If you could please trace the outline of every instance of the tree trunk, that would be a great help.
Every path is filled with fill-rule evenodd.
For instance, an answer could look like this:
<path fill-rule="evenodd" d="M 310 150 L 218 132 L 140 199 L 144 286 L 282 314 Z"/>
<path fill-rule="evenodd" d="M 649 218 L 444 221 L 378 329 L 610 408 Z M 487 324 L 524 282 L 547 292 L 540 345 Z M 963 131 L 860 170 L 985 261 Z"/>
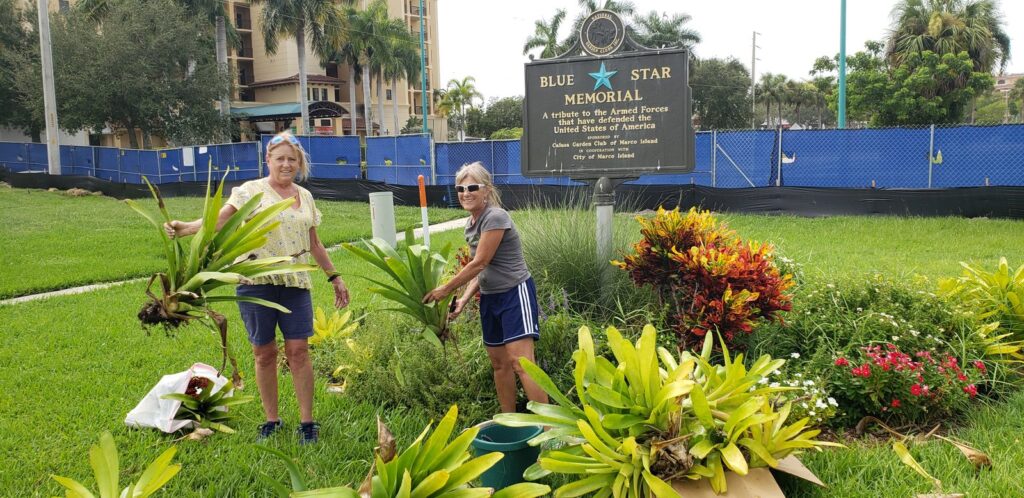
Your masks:
<path fill-rule="evenodd" d="M 378 99 L 377 108 L 377 114 L 378 118 L 381 122 L 381 127 L 383 127 L 383 103 L 384 97 L 382 87 L 383 74 L 381 73 L 377 75 L 376 82 L 376 86 Z"/>
<path fill-rule="evenodd" d="M 142 138 L 143 140 L 142 144 L 142 148 L 148 150 L 152 148 L 152 138 L 151 134 L 148 130 L 144 129 L 142 131 Z"/>
<path fill-rule="evenodd" d="M 299 25 L 295 35 L 298 53 L 298 68 L 300 92 L 300 103 L 301 123 L 297 129 L 298 135 L 305 135 L 309 122 L 307 78 L 305 43 L 305 31 L 304 24 Z"/>
<path fill-rule="evenodd" d="M 41 129 L 33 127 L 29 131 L 30 136 L 33 143 L 41 143 Z"/>
<path fill-rule="evenodd" d="M 371 103 L 369 66 L 364 65 L 362 69 L 363 97 L 364 97 L 363 108 L 364 125 L 366 136 L 372 136 L 372 131 L 373 127 L 370 115 Z"/>
<path fill-rule="evenodd" d="M 126 127 L 127 129 L 130 147 L 132 149 L 139 149 L 139 145 L 137 137 L 135 131 L 135 127 L 133 123 L 129 122 Z"/>
<path fill-rule="evenodd" d="M 216 55 L 219 68 L 226 80 L 230 77 L 228 62 L 227 44 L 225 18 L 222 16 L 216 16 Z M 231 91 L 229 86 L 227 91 L 221 96 L 221 116 L 230 117 L 230 109 Z M 224 130 L 223 135 L 230 141 L 229 130 Z"/>
<path fill-rule="evenodd" d="M 459 135 L 459 140 L 463 142 L 465 141 L 465 127 L 467 118 L 466 117 L 465 105 L 460 103 Z"/>
<path fill-rule="evenodd" d="M 401 129 L 399 125 L 397 97 L 397 78 L 391 80 L 392 100 L 392 105 L 394 128 L 394 135 L 398 136 L 401 132 Z"/>
<path fill-rule="evenodd" d="M 770 101 L 766 99 L 765 103 L 766 109 L 765 128 L 770 127 L 771 123 L 770 122 Z"/>
<path fill-rule="evenodd" d="M 348 81 L 349 91 L 350 105 L 349 109 L 351 129 L 351 136 L 357 136 L 357 127 L 356 123 L 357 107 L 355 85 L 355 68 L 349 65 L 349 83 Z"/>
<path fill-rule="evenodd" d="M 783 123 L 782 116 L 782 102 L 780 99 L 778 102 L 777 100 L 778 114 L 778 119 L 777 126 L 781 127 Z"/>

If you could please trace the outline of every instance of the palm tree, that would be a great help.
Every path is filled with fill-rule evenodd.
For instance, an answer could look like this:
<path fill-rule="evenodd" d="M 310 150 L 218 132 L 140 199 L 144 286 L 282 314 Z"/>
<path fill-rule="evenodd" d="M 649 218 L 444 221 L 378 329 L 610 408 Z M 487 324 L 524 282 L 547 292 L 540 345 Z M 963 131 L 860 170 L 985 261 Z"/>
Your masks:
<path fill-rule="evenodd" d="M 444 98 L 449 100 L 450 104 L 454 106 L 457 111 L 459 134 L 460 141 L 465 141 L 466 105 L 473 107 L 473 103 L 474 99 L 483 100 L 483 96 L 475 87 L 475 79 L 471 76 L 466 76 L 461 80 L 455 79 L 449 80 L 447 90 L 444 94 Z"/>
<path fill-rule="evenodd" d="M 939 54 L 967 52 L 974 63 L 975 71 L 990 73 L 996 66 L 1003 70 L 1010 55 L 1010 40 L 1003 28 L 1003 21 L 995 0 L 901 0 L 892 11 L 893 23 L 892 30 L 886 46 L 886 56 L 893 65 L 899 65 L 910 54 L 928 50 Z"/>
<path fill-rule="evenodd" d="M 386 33 L 391 21 L 389 17 L 387 4 L 385 0 L 373 0 L 370 4 L 361 9 L 351 9 L 347 12 L 352 32 L 359 35 L 351 40 L 358 54 L 362 71 L 363 99 L 364 118 L 367 136 L 372 135 L 373 122 L 370 113 L 372 106 L 370 86 L 371 82 L 371 72 L 378 72 L 382 55 L 374 53 L 387 53 Z"/>
<path fill-rule="evenodd" d="M 558 32 L 566 16 L 566 9 L 558 9 L 553 17 L 548 22 L 543 19 L 535 21 L 535 28 L 534 33 L 527 38 L 523 48 L 523 55 L 527 55 L 532 49 L 541 48 L 540 58 L 552 58 L 561 54 L 565 49 L 558 40 Z"/>
<path fill-rule="evenodd" d="M 702 40 L 700 36 L 696 31 L 683 26 L 693 18 L 686 14 L 674 14 L 670 17 L 664 13 L 659 15 L 656 11 L 652 10 L 648 14 L 635 16 L 633 26 L 637 36 L 637 41 L 644 46 L 652 48 L 681 47 L 691 49 Z"/>
<path fill-rule="evenodd" d="M 265 50 L 268 55 L 276 55 L 280 35 L 294 37 L 297 46 L 301 123 L 299 127 L 299 134 L 305 134 L 309 124 L 306 58 L 306 35 L 310 36 L 313 50 L 321 60 L 328 60 L 334 47 L 341 45 L 346 35 L 345 25 L 347 20 L 332 0 L 252 0 L 263 5 L 261 17 L 262 32 L 265 40 Z"/>
<path fill-rule="evenodd" d="M 414 39 L 412 33 L 400 22 L 401 29 L 391 40 L 391 56 L 388 61 L 383 67 L 383 76 L 391 82 L 393 122 L 394 126 L 393 131 L 395 135 L 401 134 L 398 114 L 397 82 L 400 78 L 411 82 L 420 76 L 420 59 L 418 47 L 418 41 Z"/>
<path fill-rule="evenodd" d="M 759 100 L 766 105 L 766 126 L 772 127 L 770 110 L 773 102 L 777 104 L 778 110 L 778 120 L 777 124 L 781 125 L 782 102 L 787 78 L 785 75 L 769 73 L 765 73 L 761 75 L 760 81 L 757 85 L 757 95 Z"/>
<path fill-rule="evenodd" d="M 409 68 L 415 67 L 415 74 L 419 74 L 419 63 L 418 40 L 414 39 L 406 24 L 398 19 L 393 19 L 386 16 L 375 20 L 375 34 L 369 42 L 369 48 L 371 72 L 376 80 L 376 88 L 378 99 L 378 119 L 382 121 L 384 116 L 383 107 L 385 99 L 382 90 L 382 82 L 386 79 L 392 82 L 392 98 L 395 126 L 393 131 L 398 132 L 397 103 L 397 79 L 409 75 Z M 381 4 L 387 5 L 381 0 Z"/>
<path fill-rule="evenodd" d="M 361 84 L 361 78 L 362 68 L 360 62 L 360 53 L 358 47 L 350 40 L 338 47 L 328 60 L 333 63 L 340 65 L 346 65 L 349 69 L 349 79 L 348 83 L 350 108 L 349 111 L 351 136 L 357 135 L 357 126 L 356 121 L 357 117 L 356 98 L 356 85 Z M 346 10 L 346 17 L 350 13 Z"/>
<path fill-rule="evenodd" d="M 804 105 L 813 105 L 816 101 L 816 89 L 812 83 L 808 82 L 800 82 L 791 80 L 786 82 L 785 87 L 785 98 L 787 102 L 793 106 L 795 116 L 793 120 L 794 125 L 800 123 L 800 108 Z"/>

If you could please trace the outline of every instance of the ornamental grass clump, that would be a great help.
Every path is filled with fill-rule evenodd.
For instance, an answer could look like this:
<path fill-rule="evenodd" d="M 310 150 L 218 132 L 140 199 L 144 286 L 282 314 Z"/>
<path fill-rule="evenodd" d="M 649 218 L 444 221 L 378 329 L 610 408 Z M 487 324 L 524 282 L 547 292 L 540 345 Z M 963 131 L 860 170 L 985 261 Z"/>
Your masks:
<path fill-rule="evenodd" d="M 222 353 L 222 371 L 230 358 L 234 372 L 232 378 L 237 388 L 242 386 L 236 363 L 227 346 L 227 320 L 212 308 L 212 304 L 220 302 L 251 302 L 289 313 L 283 306 L 258 298 L 232 295 L 211 295 L 212 291 L 223 286 L 250 283 L 256 277 L 317 269 L 314 265 L 293 263 L 299 255 L 278 257 L 256 258 L 253 252 L 267 244 L 266 234 L 278 227 L 277 215 L 290 207 L 294 200 L 286 199 L 253 214 L 260 205 L 262 195 L 258 194 L 243 205 L 218 229 L 218 217 L 223 204 L 223 189 L 227 174 L 220 181 L 215 191 L 211 196 L 212 171 L 208 176 L 201 226 L 190 242 L 168 236 L 163 225 L 172 220 L 158 189 L 144 178 L 158 206 L 162 220 L 130 199 L 125 201 L 129 206 L 143 216 L 156 228 L 163 246 L 167 269 L 150 277 L 146 290 L 147 300 L 137 315 L 143 326 L 161 325 L 170 330 L 190 321 L 209 319 L 220 334 Z M 152 288 L 155 281 L 160 284 L 155 295 Z"/>
<path fill-rule="evenodd" d="M 994 271 L 988 271 L 980 267 L 961 262 L 964 269 L 961 277 L 941 280 L 939 286 L 939 294 L 958 302 L 968 312 L 974 315 L 978 320 L 999 323 L 1000 332 L 1018 347 L 1011 355 L 1018 360 L 1024 360 L 1024 355 L 1020 354 L 1019 348 L 1024 342 L 1024 264 L 1012 271 L 1005 257 L 1000 259 L 999 263 Z"/>
<path fill-rule="evenodd" d="M 721 336 L 727 344 L 732 344 L 737 333 L 752 333 L 759 320 L 781 321 L 780 312 L 792 310 L 792 296 L 785 292 L 793 286 L 792 276 L 781 272 L 774 262 L 773 246 L 750 241 L 745 243 L 708 211 L 691 210 L 683 215 L 676 209 L 669 211 L 660 208 L 653 218 L 638 217 L 642 238 L 633 247 L 634 253 L 613 264 L 627 271 L 636 285 L 653 287 L 662 305 L 668 307 L 669 321 L 681 347 L 697 348 L 709 331 Z"/>
<path fill-rule="evenodd" d="M 581 327 L 578 334 L 579 348 L 574 354 L 574 401 L 554 384 L 544 371 L 526 359 L 519 360 L 528 374 L 549 394 L 556 404 L 528 403 L 531 414 L 499 414 L 494 421 L 511 426 L 543 425 L 551 428 L 530 441 L 531 446 L 555 439 L 563 446 L 543 451 L 537 464 L 529 467 L 523 476 L 532 481 L 553 473 L 572 475 L 576 479 L 555 490 L 554 497 L 590 494 L 595 497 L 677 497 L 669 482 L 680 479 L 707 479 L 717 494 L 727 491 L 725 471 L 746 475 L 752 467 L 777 467 L 780 460 L 800 451 L 833 444 L 813 439 L 821 432 L 810 427 L 808 418 L 790 422 L 791 404 L 777 408 L 770 399 L 785 388 L 768 386 L 760 381 L 779 369 L 785 361 L 763 356 L 746 368 L 742 354 L 731 357 L 723 342 L 722 364 L 711 364 L 711 335 L 706 336 L 700 357 L 685 351 L 677 358 L 666 349 L 657 347 L 657 332 L 648 324 L 634 345 L 611 326 L 605 331 L 612 359 L 597 355 L 589 328 Z"/>

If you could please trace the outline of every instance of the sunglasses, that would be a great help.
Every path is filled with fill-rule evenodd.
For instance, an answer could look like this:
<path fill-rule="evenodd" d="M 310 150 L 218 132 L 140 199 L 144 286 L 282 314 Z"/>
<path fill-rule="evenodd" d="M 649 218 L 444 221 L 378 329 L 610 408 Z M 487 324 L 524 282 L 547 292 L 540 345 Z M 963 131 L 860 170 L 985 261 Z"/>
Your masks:
<path fill-rule="evenodd" d="M 468 184 L 466 185 L 456 185 L 455 189 L 457 193 L 476 192 L 486 185 L 480 184 Z"/>
<path fill-rule="evenodd" d="M 271 146 L 279 144 L 286 140 L 290 143 L 294 145 L 300 145 L 299 141 L 295 137 L 291 135 L 276 135 L 268 142 L 268 146 Z"/>

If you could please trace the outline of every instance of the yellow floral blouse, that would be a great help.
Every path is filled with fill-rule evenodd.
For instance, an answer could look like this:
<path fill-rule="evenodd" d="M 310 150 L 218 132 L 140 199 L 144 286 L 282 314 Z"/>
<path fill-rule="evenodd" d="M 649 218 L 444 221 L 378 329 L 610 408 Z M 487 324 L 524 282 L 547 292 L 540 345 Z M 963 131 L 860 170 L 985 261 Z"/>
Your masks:
<path fill-rule="evenodd" d="M 295 260 L 296 263 L 311 263 L 309 228 L 320 225 L 322 214 L 316 207 L 311 193 L 303 187 L 296 185 L 302 205 L 298 209 L 291 207 L 276 217 L 281 223 L 277 229 L 271 231 L 267 234 L 268 244 L 254 252 L 258 258 L 268 257 L 287 256 L 306 251 L 302 256 Z M 265 208 L 282 200 L 281 196 L 270 186 L 268 177 L 247 182 L 233 189 L 227 204 L 238 209 L 258 193 L 263 193 L 260 203 L 253 215 Z M 269 284 L 308 289 L 313 288 L 309 272 L 290 273 L 254 278 L 255 284 Z"/>

